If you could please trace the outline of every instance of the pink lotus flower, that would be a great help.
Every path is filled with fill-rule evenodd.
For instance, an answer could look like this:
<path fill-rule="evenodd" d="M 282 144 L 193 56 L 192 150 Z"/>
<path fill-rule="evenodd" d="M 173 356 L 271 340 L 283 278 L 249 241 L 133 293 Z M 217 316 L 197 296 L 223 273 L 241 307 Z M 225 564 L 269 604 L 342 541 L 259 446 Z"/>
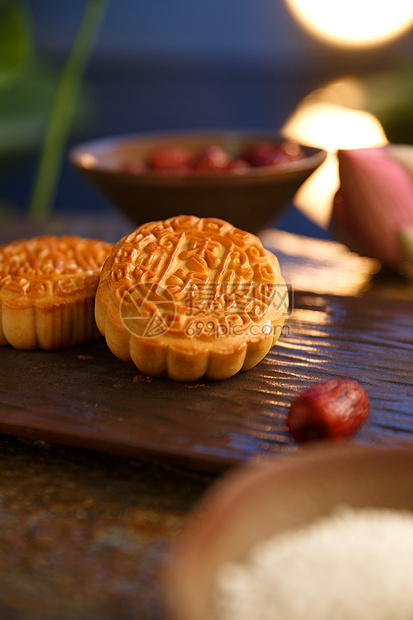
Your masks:
<path fill-rule="evenodd" d="M 338 152 L 340 187 L 334 200 L 332 221 L 334 232 L 341 241 L 360 254 L 378 259 L 385 265 L 396 266 L 405 260 L 411 260 L 413 253 L 413 166 L 413 147 L 387 145 L 382 147 L 351 150 L 342 150 Z M 403 157 L 399 157 L 399 150 L 403 150 Z"/>

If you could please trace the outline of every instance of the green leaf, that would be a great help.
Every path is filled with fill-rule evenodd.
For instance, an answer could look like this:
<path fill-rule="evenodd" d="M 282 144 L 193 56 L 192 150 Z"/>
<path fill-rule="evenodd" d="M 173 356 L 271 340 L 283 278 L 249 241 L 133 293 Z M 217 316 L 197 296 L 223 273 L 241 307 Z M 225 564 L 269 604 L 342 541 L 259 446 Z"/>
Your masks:
<path fill-rule="evenodd" d="M 14 204 L 0 200 L 0 221 L 9 217 L 17 210 L 16 206 Z"/>
<path fill-rule="evenodd" d="M 85 5 L 84 11 L 70 52 L 60 78 L 47 128 L 29 208 L 29 215 L 34 219 L 44 220 L 50 215 L 59 181 L 60 171 L 64 156 L 64 149 L 70 132 L 76 105 L 82 84 L 84 72 L 91 53 L 109 0 L 88 0 Z"/>
<path fill-rule="evenodd" d="M 32 152 L 39 147 L 44 137 L 60 76 L 60 70 L 37 62 L 28 64 L 11 80 L 7 84 L 7 88 L 0 89 L 0 170 L 7 161 Z M 77 126 L 87 121 L 90 117 L 93 106 L 91 95 L 85 91 L 78 100 L 75 121 Z"/>
<path fill-rule="evenodd" d="M 3 81 L 8 79 L 29 57 L 31 50 L 31 31 L 29 19 L 27 14 L 20 2 L 2 2 L 0 5 L 0 87 Z"/>
<path fill-rule="evenodd" d="M 412 61 L 406 61 L 399 66 L 391 70 L 376 72 L 366 77 L 363 81 L 366 94 L 365 109 L 375 115 L 381 123 L 390 142 L 399 143 L 413 144 L 413 111 L 412 107 L 413 93 L 413 65 Z"/>

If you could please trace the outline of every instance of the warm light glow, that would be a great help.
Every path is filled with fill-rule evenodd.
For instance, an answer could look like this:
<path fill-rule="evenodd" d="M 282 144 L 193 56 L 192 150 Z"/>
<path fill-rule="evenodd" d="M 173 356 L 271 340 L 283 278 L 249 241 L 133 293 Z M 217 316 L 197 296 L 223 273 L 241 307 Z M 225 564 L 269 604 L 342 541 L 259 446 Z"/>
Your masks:
<path fill-rule="evenodd" d="M 97 163 L 97 161 L 96 157 L 88 153 L 85 153 L 80 156 L 80 165 L 84 168 L 89 169 L 95 167 Z"/>
<path fill-rule="evenodd" d="M 379 146 L 387 143 L 387 138 L 379 121 L 372 115 L 364 111 L 347 108 L 341 105 L 325 102 L 322 97 L 315 95 L 305 99 L 285 125 L 282 132 L 285 137 L 301 143 L 325 149 L 328 153 L 326 160 L 300 188 L 294 198 L 294 204 L 310 219 L 325 229 L 330 223 L 333 197 L 339 186 L 338 167 L 336 153 L 337 149 L 346 149 Z"/>
<path fill-rule="evenodd" d="M 387 42 L 402 34 L 413 26 L 413 0 L 285 0 L 288 6 L 301 25 L 314 35 L 333 45 L 349 47 L 369 47 Z"/>
<path fill-rule="evenodd" d="M 265 247 L 275 253 L 278 257 L 282 257 L 283 277 L 297 290 L 306 291 L 310 290 L 317 294 L 359 295 L 366 287 L 371 279 L 372 275 L 380 269 L 380 264 L 377 260 L 359 256 L 353 253 L 339 242 L 299 236 L 272 228 L 261 232 L 260 236 Z M 294 319 L 301 318 L 295 307 L 294 309 Z"/>
<path fill-rule="evenodd" d="M 384 132 L 380 123 L 373 115 L 365 111 L 349 109 L 341 105 L 315 101 L 310 97 L 300 105 L 284 127 L 283 131 L 287 136 L 305 144 L 309 144 L 329 150 L 356 148 L 360 146 L 375 145 L 381 144 L 385 138 Z"/>

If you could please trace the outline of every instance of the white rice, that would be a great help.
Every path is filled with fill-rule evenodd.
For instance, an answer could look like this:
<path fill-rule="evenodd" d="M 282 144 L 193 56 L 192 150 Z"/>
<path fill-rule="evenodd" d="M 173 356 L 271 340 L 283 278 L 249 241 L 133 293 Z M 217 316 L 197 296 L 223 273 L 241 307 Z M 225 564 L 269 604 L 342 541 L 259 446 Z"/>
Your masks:
<path fill-rule="evenodd" d="M 226 564 L 218 574 L 214 602 L 217 620 L 413 620 L 413 513 L 381 509 L 359 509 L 341 508 L 334 513 L 302 529 L 278 535 L 257 545 L 245 564 Z"/>

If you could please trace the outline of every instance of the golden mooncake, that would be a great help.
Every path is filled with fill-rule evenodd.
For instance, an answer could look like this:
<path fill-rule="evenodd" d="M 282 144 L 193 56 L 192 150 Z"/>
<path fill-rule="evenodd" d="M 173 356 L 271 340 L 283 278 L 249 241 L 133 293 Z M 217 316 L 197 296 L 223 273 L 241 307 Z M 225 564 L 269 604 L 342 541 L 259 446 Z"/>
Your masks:
<path fill-rule="evenodd" d="M 276 256 L 264 249 L 257 237 L 220 219 L 178 216 L 166 220 L 147 223 L 119 241 L 103 267 L 96 296 L 95 317 L 98 326 L 112 352 L 120 359 L 133 362 L 142 373 L 152 376 L 166 376 L 179 381 L 189 381 L 201 378 L 226 379 L 241 370 L 251 369 L 267 354 L 280 335 L 288 307 L 288 294 Z"/>
<path fill-rule="evenodd" d="M 113 249 L 113 244 L 98 240 L 86 239 L 76 236 L 65 236 L 59 237 L 46 235 L 15 241 L 0 247 L 0 345 L 10 345 L 16 348 L 30 350 L 37 348 L 52 350 L 85 343 L 100 336 L 94 320 L 94 300 L 102 265 Z"/>

